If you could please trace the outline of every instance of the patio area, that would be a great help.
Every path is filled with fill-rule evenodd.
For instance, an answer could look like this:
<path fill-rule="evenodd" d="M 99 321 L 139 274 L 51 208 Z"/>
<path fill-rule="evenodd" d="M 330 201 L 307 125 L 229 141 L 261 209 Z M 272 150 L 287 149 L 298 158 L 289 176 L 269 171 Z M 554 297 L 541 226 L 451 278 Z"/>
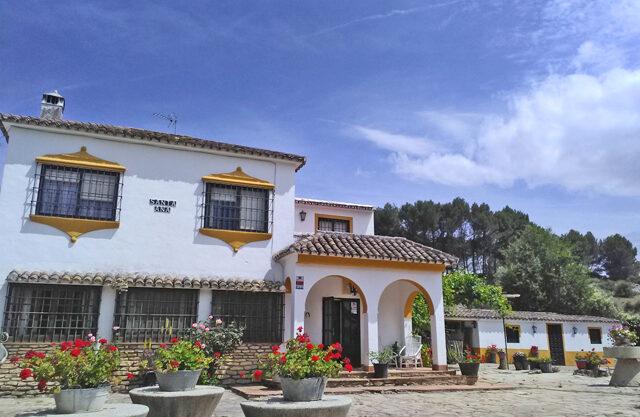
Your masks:
<path fill-rule="evenodd" d="M 353 394 L 353 405 L 349 415 L 354 417 L 385 416 L 446 416 L 467 417 L 490 416 L 502 417 L 555 416 L 636 416 L 640 414 L 640 388 L 617 388 L 608 386 L 608 378 L 594 378 L 572 375 L 574 367 L 563 367 L 558 374 L 529 374 L 522 372 L 497 370 L 495 365 L 481 365 L 481 381 L 487 383 L 498 383 L 515 387 L 509 390 L 487 391 L 403 393 L 383 394 Z M 53 403 L 51 398 L 41 397 L 16 399 L 6 397 L 0 399 L 0 416 L 22 416 L 51 407 Z M 243 417 L 239 404 L 244 399 L 227 390 L 215 413 L 217 417 Z M 129 402 L 129 396 L 113 393 L 111 402 Z"/>

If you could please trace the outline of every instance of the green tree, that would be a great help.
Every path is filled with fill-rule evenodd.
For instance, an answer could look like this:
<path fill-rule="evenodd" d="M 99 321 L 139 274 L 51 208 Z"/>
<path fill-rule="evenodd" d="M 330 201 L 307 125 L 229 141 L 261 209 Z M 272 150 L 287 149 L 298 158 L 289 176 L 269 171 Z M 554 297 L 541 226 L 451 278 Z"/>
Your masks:
<path fill-rule="evenodd" d="M 504 296 L 502 287 L 496 285 L 488 284 L 484 278 L 476 274 L 459 270 L 447 274 L 443 276 L 443 294 L 445 306 L 451 308 L 460 305 L 470 308 L 485 308 L 495 310 L 503 314 L 505 314 L 511 311 L 511 306 L 507 298 Z"/>
<path fill-rule="evenodd" d="M 637 280 L 638 266 L 636 258 L 637 254 L 637 250 L 629 240 L 619 234 L 614 234 L 603 240 L 600 246 L 600 260 L 603 271 L 609 279 L 617 280 L 622 279 L 626 279 Z"/>
<path fill-rule="evenodd" d="M 520 294 L 520 297 L 514 300 L 514 308 L 518 310 L 547 311 L 570 314 L 593 314 L 610 316 L 616 314 L 613 302 L 591 284 L 589 270 L 577 260 L 572 251 L 572 247 L 550 231 L 530 224 L 504 251 L 504 261 L 497 275 L 506 292 Z"/>
<path fill-rule="evenodd" d="M 588 232 L 583 235 L 579 232 L 573 229 L 568 232 L 560 236 L 562 240 L 571 246 L 571 250 L 574 256 L 582 263 L 591 269 L 595 267 L 598 259 L 598 250 L 599 252 L 598 242 L 594 235 L 590 232 Z"/>
<path fill-rule="evenodd" d="M 402 234 L 399 213 L 399 209 L 394 205 L 387 203 L 384 207 L 376 209 L 374 216 L 374 226 L 376 234 L 390 236 L 398 236 Z"/>

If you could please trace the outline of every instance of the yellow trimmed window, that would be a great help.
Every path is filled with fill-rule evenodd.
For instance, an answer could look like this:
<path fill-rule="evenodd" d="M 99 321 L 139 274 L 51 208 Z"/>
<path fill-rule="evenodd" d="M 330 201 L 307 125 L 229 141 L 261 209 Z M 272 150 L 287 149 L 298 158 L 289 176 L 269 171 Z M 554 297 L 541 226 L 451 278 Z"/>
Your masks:
<path fill-rule="evenodd" d="M 322 231 L 339 232 L 352 233 L 352 224 L 353 220 L 352 217 L 316 214 L 316 231 Z"/>

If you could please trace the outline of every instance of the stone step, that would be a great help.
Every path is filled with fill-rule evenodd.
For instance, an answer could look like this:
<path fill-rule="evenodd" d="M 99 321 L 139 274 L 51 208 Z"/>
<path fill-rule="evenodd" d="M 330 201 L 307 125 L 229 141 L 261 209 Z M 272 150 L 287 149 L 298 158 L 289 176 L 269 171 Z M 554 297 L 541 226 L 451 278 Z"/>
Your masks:
<path fill-rule="evenodd" d="M 424 385 L 422 386 L 439 385 L 466 385 L 475 383 L 478 377 L 468 377 L 460 375 L 444 374 L 433 374 L 435 375 L 426 374 L 415 376 L 407 376 L 390 374 L 388 378 L 348 377 L 330 378 L 327 382 L 327 388 L 340 387 L 360 387 L 383 386 Z M 267 387 L 273 389 L 280 389 L 280 384 L 276 381 L 269 379 L 262 382 Z"/>
<path fill-rule="evenodd" d="M 403 370 L 395 370 L 391 369 L 393 370 L 389 370 L 389 376 L 392 377 L 398 376 L 415 377 L 420 376 L 443 375 L 456 375 L 456 370 L 436 371 L 429 369 Z M 374 378 L 374 372 L 372 371 L 355 370 L 351 372 L 344 371 L 340 372 L 339 378 Z"/>

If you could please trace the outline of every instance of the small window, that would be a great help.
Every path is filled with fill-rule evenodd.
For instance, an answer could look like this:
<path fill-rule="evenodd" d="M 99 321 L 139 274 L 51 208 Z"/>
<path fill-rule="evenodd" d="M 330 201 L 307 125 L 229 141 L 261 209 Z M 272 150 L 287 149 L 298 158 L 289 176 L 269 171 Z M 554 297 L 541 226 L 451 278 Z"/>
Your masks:
<path fill-rule="evenodd" d="M 245 327 L 243 341 L 258 343 L 262 342 L 281 343 L 283 338 L 284 302 L 283 293 L 236 291 L 213 291 L 212 306 L 212 313 L 215 318 L 219 318 L 226 322 L 234 322 Z"/>
<path fill-rule="evenodd" d="M 114 337 L 125 342 L 165 341 L 174 336 L 181 336 L 184 330 L 197 320 L 198 290 L 167 289 L 157 288 L 130 288 L 126 291 L 119 293 L 117 298 L 114 325 L 119 327 Z"/>
<path fill-rule="evenodd" d="M 325 231 L 340 232 L 351 233 L 351 221 L 348 219 L 343 219 L 323 217 L 318 217 L 317 227 L 318 231 Z"/>
<path fill-rule="evenodd" d="M 591 345 L 592 344 L 602 344 L 602 332 L 600 328 L 589 328 L 588 331 Z"/>
<path fill-rule="evenodd" d="M 7 300 L 4 313 L 4 321 L 3 328 L 10 336 L 10 340 L 17 342 L 56 342 L 80 338 L 84 339 L 90 333 L 96 334 L 97 329 L 101 291 L 101 287 L 91 286 L 40 284 L 15 284 L 11 283 L 8 288 Z"/>
<path fill-rule="evenodd" d="M 506 326 L 506 331 L 507 343 L 520 343 L 520 327 L 518 326 Z"/>
<path fill-rule="evenodd" d="M 254 188 L 212 183 L 206 183 L 205 207 L 203 224 L 204 228 L 268 233 L 270 229 L 272 213 L 271 206 L 272 190 L 260 188 Z"/>
<path fill-rule="evenodd" d="M 35 214 L 49 216 L 99 220 L 117 220 L 119 216 L 120 186 L 120 174 L 116 172 L 103 171 L 80 168 L 49 165 L 44 164 L 39 166 L 36 183 L 37 189 L 33 191 L 37 198 L 35 209 Z"/>

